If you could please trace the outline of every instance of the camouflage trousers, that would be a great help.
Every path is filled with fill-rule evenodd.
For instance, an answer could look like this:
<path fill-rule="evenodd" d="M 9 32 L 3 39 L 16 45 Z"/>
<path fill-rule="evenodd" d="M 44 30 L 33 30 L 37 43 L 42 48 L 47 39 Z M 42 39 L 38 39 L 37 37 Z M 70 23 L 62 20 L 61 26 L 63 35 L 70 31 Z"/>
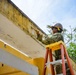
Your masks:
<path fill-rule="evenodd" d="M 62 64 L 58 65 L 56 65 L 55 68 L 56 70 L 56 74 L 61 74 L 62 72 Z M 57 60 L 61 59 L 61 50 L 56 50 L 55 53 L 55 60 Z M 71 75 L 70 72 L 69 68 L 67 63 L 65 64 L 66 68 L 66 75 Z"/>

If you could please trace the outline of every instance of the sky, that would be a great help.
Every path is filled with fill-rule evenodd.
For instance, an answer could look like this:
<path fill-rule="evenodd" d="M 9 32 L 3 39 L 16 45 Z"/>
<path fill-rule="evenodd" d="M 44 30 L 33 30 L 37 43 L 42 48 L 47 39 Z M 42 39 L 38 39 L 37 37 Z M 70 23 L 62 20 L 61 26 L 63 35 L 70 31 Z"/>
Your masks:
<path fill-rule="evenodd" d="M 27 16 L 34 22 L 46 33 L 48 33 L 47 25 L 54 25 L 56 23 L 61 23 L 65 29 L 70 30 L 70 26 L 69 28 L 70 25 L 73 29 L 74 28 L 76 27 L 76 0 L 10 0 L 13 1 Z"/>

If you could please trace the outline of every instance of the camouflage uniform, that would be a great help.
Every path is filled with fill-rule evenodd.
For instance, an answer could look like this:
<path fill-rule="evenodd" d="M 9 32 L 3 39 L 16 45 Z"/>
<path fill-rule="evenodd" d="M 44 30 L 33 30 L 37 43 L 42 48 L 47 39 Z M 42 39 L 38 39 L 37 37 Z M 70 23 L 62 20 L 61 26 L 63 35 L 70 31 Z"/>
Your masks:
<path fill-rule="evenodd" d="M 43 43 L 47 45 L 50 44 L 63 40 L 61 41 L 64 41 L 63 36 L 61 33 L 56 33 L 51 35 L 53 36 L 49 38 L 46 38 L 46 39 Z M 53 56 L 55 56 L 55 60 L 57 60 L 61 59 L 61 53 L 60 49 L 55 51 L 55 55 Z M 61 69 L 62 69 L 61 65 L 57 65 L 56 68 L 56 72 L 57 74 L 61 73 Z"/>
<path fill-rule="evenodd" d="M 47 45 L 50 44 L 60 41 L 63 41 L 64 43 L 64 39 L 62 33 L 61 33 L 63 29 L 62 25 L 59 23 L 58 23 L 53 26 L 49 28 L 57 27 L 59 29 L 60 28 L 62 30 L 53 34 L 52 35 L 50 38 L 45 38 L 47 39 L 42 42 Z M 55 55 L 53 56 L 55 56 L 55 60 L 57 60 L 61 59 L 61 53 L 60 49 L 55 51 Z M 56 68 L 56 74 L 58 74 L 62 73 L 62 65 L 57 65 Z M 71 75 L 70 72 L 70 70 L 68 70 L 67 73 L 67 75 Z M 68 65 L 66 63 L 66 69 L 68 69 Z"/>
<path fill-rule="evenodd" d="M 61 40 L 64 41 L 63 37 L 61 33 L 56 33 L 51 35 L 53 36 L 49 38 L 45 38 L 47 39 L 42 42 L 47 45 L 53 43 L 57 42 Z"/>

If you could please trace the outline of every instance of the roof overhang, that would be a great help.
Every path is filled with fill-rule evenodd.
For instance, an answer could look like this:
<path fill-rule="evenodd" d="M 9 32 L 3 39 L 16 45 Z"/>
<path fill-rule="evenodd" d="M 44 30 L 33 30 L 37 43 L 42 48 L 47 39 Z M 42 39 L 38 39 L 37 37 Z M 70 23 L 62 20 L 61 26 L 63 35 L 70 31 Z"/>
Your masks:
<path fill-rule="evenodd" d="M 0 39 L 12 46 L 16 48 L 22 52 L 26 54 L 30 57 L 33 58 L 44 57 L 45 51 L 45 47 L 39 43 L 39 42 L 35 40 L 30 36 L 23 31 L 18 27 L 15 25 L 13 25 L 15 24 L 11 22 L 13 21 L 11 21 L 1 14 L 0 15 Z"/>

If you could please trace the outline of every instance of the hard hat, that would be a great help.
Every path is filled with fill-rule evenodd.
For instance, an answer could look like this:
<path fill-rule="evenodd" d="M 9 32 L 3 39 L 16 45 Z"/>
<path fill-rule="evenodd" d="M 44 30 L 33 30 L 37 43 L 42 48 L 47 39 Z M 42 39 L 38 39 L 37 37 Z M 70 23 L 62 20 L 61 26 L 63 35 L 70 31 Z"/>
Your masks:
<path fill-rule="evenodd" d="M 57 22 L 54 26 L 50 26 L 50 28 L 54 28 L 55 26 L 59 31 L 59 29 L 63 31 L 63 27 L 62 24 L 58 23 Z"/>

